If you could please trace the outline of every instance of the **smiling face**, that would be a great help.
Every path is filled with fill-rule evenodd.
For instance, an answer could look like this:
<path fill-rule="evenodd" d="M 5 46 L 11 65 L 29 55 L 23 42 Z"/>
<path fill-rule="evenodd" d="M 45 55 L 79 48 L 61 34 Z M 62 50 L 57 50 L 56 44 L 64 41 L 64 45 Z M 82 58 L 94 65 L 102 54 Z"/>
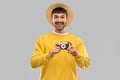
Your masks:
<path fill-rule="evenodd" d="M 52 20 L 53 18 L 53 23 L 55 27 L 55 30 L 59 31 L 63 31 L 65 26 L 67 16 L 66 18 L 66 14 L 62 13 L 55 13 L 54 12 L 53 16 Z"/>
<path fill-rule="evenodd" d="M 55 8 L 52 12 L 52 16 L 51 14 L 52 18 L 52 19 L 55 29 L 55 31 L 60 32 L 64 31 L 64 29 L 66 22 L 67 18 L 67 14 L 66 10 L 60 7 L 57 7 L 59 8 Z"/>

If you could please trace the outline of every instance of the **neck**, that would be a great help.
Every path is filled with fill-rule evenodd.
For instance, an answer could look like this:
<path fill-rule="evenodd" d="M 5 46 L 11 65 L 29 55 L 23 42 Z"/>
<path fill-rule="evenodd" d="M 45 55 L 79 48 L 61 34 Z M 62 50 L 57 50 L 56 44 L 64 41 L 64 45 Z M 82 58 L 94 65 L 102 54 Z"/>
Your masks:
<path fill-rule="evenodd" d="M 54 29 L 52 32 L 59 35 L 65 35 L 69 33 L 64 31 L 65 32 L 56 32 Z"/>
<path fill-rule="evenodd" d="M 62 34 L 67 32 L 65 30 L 61 30 L 61 31 L 55 29 L 54 31 L 57 33 Z"/>

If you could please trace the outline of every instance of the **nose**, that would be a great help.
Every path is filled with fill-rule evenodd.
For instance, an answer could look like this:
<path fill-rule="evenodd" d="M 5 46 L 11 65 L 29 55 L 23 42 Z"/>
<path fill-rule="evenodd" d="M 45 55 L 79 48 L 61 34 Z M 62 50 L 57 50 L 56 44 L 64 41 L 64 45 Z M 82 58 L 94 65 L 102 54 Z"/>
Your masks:
<path fill-rule="evenodd" d="M 61 18 L 59 18 L 58 20 L 60 23 L 61 19 Z"/>

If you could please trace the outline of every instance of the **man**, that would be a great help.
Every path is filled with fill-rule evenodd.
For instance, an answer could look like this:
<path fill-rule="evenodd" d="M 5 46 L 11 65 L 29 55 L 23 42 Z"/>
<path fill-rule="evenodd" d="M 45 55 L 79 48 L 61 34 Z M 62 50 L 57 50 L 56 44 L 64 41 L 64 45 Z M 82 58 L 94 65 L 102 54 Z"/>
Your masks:
<path fill-rule="evenodd" d="M 32 68 L 35 68 L 40 67 L 41 74 L 40 76 L 40 80 L 78 80 L 76 69 L 76 62 L 78 66 L 83 69 L 87 69 L 88 68 L 90 64 L 90 60 L 89 58 L 83 42 L 81 39 L 71 33 L 67 32 L 64 28 L 69 25 L 72 20 L 72 16 L 73 16 L 72 12 L 70 8 L 64 4 L 60 3 L 58 3 L 51 5 L 48 9 L 46 15 L 47 13 L 47 18 L 51 25 L 52 24 L 54 27 L 54 31 L 49 32 L 42 35 L 38 38 L 36 42 L 35 47 L 33 54 L 31 58 L 31 64 Z"/>

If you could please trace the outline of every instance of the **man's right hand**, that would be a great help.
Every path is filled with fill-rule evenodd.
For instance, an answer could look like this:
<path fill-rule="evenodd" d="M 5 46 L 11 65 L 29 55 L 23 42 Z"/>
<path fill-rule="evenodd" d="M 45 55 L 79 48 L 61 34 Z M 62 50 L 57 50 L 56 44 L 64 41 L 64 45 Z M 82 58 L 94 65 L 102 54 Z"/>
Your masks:
<path fill-rule="evenodd" d="M 60 46 L 57 42 L 54 47 L 49 54 L 50 54 L 51 58 L 52 57 L 56 54 L 61 50 Z"/>

